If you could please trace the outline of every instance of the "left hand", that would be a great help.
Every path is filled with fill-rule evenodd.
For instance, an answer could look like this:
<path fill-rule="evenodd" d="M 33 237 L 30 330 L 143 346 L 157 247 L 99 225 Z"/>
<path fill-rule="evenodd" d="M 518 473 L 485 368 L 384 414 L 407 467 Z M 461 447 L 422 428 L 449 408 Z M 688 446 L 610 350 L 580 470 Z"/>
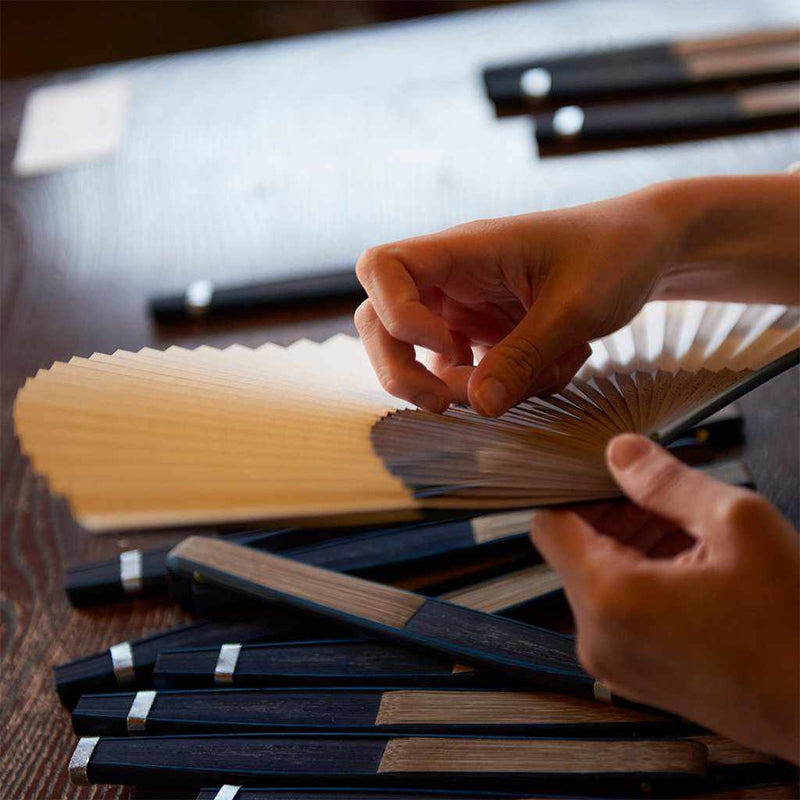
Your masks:
<path fill-rule="evenodd" d="M 623 544 L 625 524 L 608 536 L 604 526 L 569 512 L 544 511 L 536 515 L 532 528 L 532 541 L 561 578 L 576 620 L 578 656 L 587 670 L 621 696 L 680 714 L 757 750 L 800 763 L 800 548 L 795 530 L 770 503 L 753 492 L 723 484 L 685 466 L 644 437 L 628 434 L 613 439 L 607 452 L 609 467 L 620 486 L 636 504 L 673 524 L 646 524 Z M 676 541 L 670 527 L 679 527 L 692 537 L 691 546 Z"/>

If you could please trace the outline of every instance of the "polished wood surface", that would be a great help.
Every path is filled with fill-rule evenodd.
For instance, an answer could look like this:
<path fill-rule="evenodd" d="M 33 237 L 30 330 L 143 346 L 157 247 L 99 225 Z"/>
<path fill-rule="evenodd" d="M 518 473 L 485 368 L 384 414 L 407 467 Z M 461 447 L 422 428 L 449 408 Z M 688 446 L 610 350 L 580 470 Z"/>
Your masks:
<path fill-rule="evenodd" d="M 233 282 L 263 278 L 265 274 L 348 264 L 367 245 L 477 217 L 560 205 L 615 194 L 665 177 L 716 172 L 781 170 L 796 153 L 797 135 L 789 131 L 710 142 L 537 162 L 527 122 L 496 122 L 480 94 L 478 66 L 528 54 L 537 41 L 545 51 L 609 44 L 596 3 L 568 2 L 468 13 L 452 18 L 269 45 L 250 46 L 117 66 L 111 71 L 129 76 L 135 87 L 122 149 L 114 161 L 22 180 L 9 171 L 25 98 L 34 86 L 107 71 L 48 76 L 5 83 L 2 95 L 2 565 L 1 569 L 3 741 L 0 794 L 4 800 L 130 796 L 128 790 L 111 787 L 80 789 L 67 783 L 66 766 L 75 741 L 52 687 L 52 665 L 173 625 L 182 615 L 167 602 L 144 602 L 74 612 L 61 589 L 66 566 L 109 556 L 133 546 L 155 546 L 179 538 L 175 533 L 91 537 L 79 529 L 18 453 L 11 417 L 13 397 L 27 376 L 69 356 L 153 346 L 276 342 L 284 345 L 302 336 L 320 340 L 339 330 L 353 332 L 351 305 L 329 306 L 322 312 L 284 313 L 242 323 L 157 330 L 144 313 L 147 298 L 201 277 Z M 746 398 L 746 458 L 760 489 L 798 523 L 798 375 L 795 369 Z M 631 3 L 618 4 L 614 42 L 775 26 L 789 18 L 792 4 L 774 3 L 758 15 L 750 5 L 719 2 L 675 3 L 669 20 Z"/>

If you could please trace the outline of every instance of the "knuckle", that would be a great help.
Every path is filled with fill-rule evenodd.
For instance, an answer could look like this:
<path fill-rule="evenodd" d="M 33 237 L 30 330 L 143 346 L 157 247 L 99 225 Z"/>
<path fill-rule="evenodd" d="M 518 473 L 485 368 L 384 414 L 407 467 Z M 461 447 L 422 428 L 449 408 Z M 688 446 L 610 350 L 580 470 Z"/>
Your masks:
<path fill-rule="evenodd" d="M 391 393 L 391 389 L 395 388 L 396 378 L 390 369 L 383 365 L 375 365 L 374 370 L 377 378 L 382 388 L 386 391 Z"/>
<path fill-rule="evenodd" d="M 397 369 L 386 364 L 379 364 L 374 366 L 375 373 L 379 383 L 384 390 L 395 397 L 403 397 L 406 390 L 406 385 Z"/>
<path fill-rule="evenodd" d="M 386 374 L 381 378 L 379 375 L 379 380 L 384 390 L 393 396 L 398 397 L 404 397 L 405 386 L 402 380 L 395 374 Z"/>
<path fill-rule="evenodd" d="M 576 331 L 593 331 L 598 327 L 597 320 L 597 313 L 593 307 L 587 304 L 585 298 L 578 300 L 573 300 L 567 303 L 562 313 L 562 318 L 568 322 L 570 327 Z"/>
<path fill-rule="evenodd" d="M 674 490 L 677 485 L 684 479 L 686 468 L 678 462 L 672 459 L 666 459 L 662 461 L 658 459 L 660 463 L 652 464 L 643 464 L 640 473 L 640 479 L 635 489 L 635 499 L 646 507 Z"/>
<path fill-rule="evenodd" d="M 357 261 L 356 268 L 356 275 L 361 283 L 369 282 L 376 274 L 379 270 L 381 264 L 392 252 L 394 245 L 381 244 L 381 245 L 373 246 L 364 251 Z"/>
<path fill-rule="evenodd" d="M 731 496 L 720 502 L 715 510 L 715 520 L 722 525 L 733 530 L 750 530 L 761 523 L 769 508 L 768 502 L 754 493 L 744 490 L 736 490 Z"/>

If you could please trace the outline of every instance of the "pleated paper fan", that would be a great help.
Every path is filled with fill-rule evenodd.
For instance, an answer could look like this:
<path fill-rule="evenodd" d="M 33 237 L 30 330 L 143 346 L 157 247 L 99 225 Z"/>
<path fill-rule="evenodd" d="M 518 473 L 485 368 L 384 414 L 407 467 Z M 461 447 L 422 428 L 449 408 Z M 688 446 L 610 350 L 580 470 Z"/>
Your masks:
<path fill-rule="evenodd" d="M 429 414 L 383 392 L 357 339 L 341 335 L 319 344 L 304 340 L 284 349 L 270 344 L 254 349 L 243 347 L 121 351 L 57 363 L 28 380 L 17 396 L 14 419 L 22 448 L 53 491 L 66 497 L 78 521 L 93 530 L 273 519 L 343 519 L 358 515 L 392 516 L 426 508 L 486 509 L 543 505 L 606 498 L 619 494 L 602 461 L 605 445 L 614 434 L 633 430 L 665 439 L 795 362 L 800 336 L 798 308 L 694 302 L 650 303 L 628 327 L 593 344 L 593 355 L 567 390 L 554 397 L 526 401 L 498 419 L 483 419 L 466 407 L 453 407 L 444 415 Z"/>

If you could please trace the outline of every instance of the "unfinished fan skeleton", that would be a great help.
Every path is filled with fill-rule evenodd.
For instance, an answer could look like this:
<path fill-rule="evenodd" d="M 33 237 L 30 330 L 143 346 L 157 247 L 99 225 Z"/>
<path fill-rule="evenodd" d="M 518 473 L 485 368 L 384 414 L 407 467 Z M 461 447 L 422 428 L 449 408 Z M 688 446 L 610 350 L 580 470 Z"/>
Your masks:
<path fill-rule="evenodd" d="M 284 349 L 270 343 L 254 349 L 242 347 L 120 351 L 57 363 L 28 380 L 17 396 L 14 415 L 21 446 L 53 492 L 66 496 L 77 519 L 89 529 L 97 530 L 275 519 L 341 518 L 361 514 L 389 515 L 429 508 L 484 509 L 539 506 L 609 498 L 620 493 L 603 463 L 604 445 L 616 434 L 629 431 L 665 438 L 793 362 L 800 339 L 800 312 L 795 308 L 687 301 L 649 303 L 627 327 L 592 344 L 592 356 L 566 390 L 555 396 L 525 401 L 495 420 L 481 417 L 467 407 L 453 407 L 442 416 L 419 410 L 381 390 L 358 340 L 341 334 L 319 345 L 304 339 Z"/>

